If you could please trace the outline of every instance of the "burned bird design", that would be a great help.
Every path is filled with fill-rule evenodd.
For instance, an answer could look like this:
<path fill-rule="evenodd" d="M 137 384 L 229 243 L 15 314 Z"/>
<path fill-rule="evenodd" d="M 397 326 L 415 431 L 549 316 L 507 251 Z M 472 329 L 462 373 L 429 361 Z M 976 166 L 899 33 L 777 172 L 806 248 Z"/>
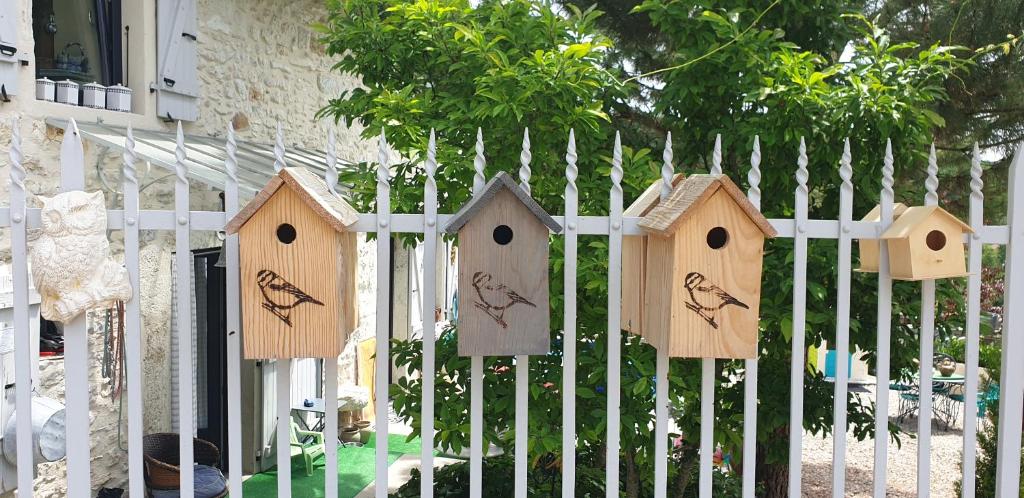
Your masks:
<path fill-rule="evenodd" d="M 689 301 L 685 303 L 688 308 L 694 311 L 705 320 L 714 328 L 718 330 L 718 324 L 715 319 L 718 310 L 730 305 L 738 306 L 748 310 L 749 306 L 738 300 L 714 284 L 704 284 L 706 279 L 701 273 L 691 272 L 686 275 L 684 284 L 689 296 Z"/>
<path fill-rule="evenodd" d="M 520 303 L 533 307 L 537 306 L 503 284 L 492 283 L 492 275 L 485 272 L 475 272 L 473 276 L 473 284 L 477 297 L 473 304 L 485 312 L 504 329 L 508 329 L 508 325 L 504 320 L 504 313 L 513 306 Z"/>
<path fill-rule="evenodd" d="M 260 270 L 257 275 L 257 282 L 263 297 L 262 307 L 270 311 L 288 325 L 292 326 L 290 316 L 292 309 L 303 303 L 308 303 L 323 306 L 322 302 L 310 296 L 290 283 L 274 272 L 269 270 Z"/>

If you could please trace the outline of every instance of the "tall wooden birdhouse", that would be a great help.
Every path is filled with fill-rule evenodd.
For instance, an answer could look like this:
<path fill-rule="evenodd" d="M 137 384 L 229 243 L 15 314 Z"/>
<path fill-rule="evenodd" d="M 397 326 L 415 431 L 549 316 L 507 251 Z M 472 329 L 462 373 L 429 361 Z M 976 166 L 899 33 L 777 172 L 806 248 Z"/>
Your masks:
<path fill-rule="evenodd" d="M 244 357 L 248 359 L 291 358 L 329 358 L 338 356 L 348 335 L 357 325 L 356 292 L 357 249 L 355 232 L 347 230 L 358 218 L 358 213 L 340 197 L 332 192 L 320 177 L 305 168 L 283 168 L 226 226 L 226 233 L 239 233 Z"/>
<path fill-rule="evenodd" d="M 726 175 L 693 175 L 682 180 L 667 197 L 642 217 L 639 225 L 647 234 L 646 275 L 644 289 L 643 334 L 647 341 L 659 349 L 666 349 L 671 357 L 734 358 L 754 358 L 757 354 L 759 305 L 764 238 L 776 236 L 776 231 Z"/>
<path fill-rule="evenodd" d="M 939 206 L 915 206 L 907 208 L 899 218 L 881 235 L 888 245 L 890 272 L 894 279 L 903 280 L 922 280 L 963 276 L 967 275 L 963 239 L 963 234 L 973 232 L 970 227 Z"/>
<path fill-rule="evenodd" d="M 549 232 L 561 232 L 561 226 L 505 173 L 501 172 L 489 181 L 482 191 L 460 209 L 444 228 L 447 233 L 458 233 L 458 353 L 463 356 L 539 355 L 548 353 L 550 348 L 550 318 L 548 269 L 549 253 Z"/>
<path fill-rule="evenodd" d="M 858 242 L 860 258 L 860 266 L 857 271 L 864 272 L 879 272 L 879 248 L 880 244 L 878 239 L 860 239 Z M 881 215 L 881 206 L 877 205 L 861 220 L 869 222 L 879 222 Z M 893 207 L 893 220 L 897 219 L 906 211 L 907 206 L 901 203 L 895 203 Z"/>
<path fill-rule="evenodd" d="M 622 237 L 622 257 L 621 312 L 620 316 L 622 329 L 642 337 L 644 336 L 644 308 L 647 265 L 648 235 L 632 235 Z M 623 213 L 623 217 L 643 217 L 658 205 L 660 199 L 661 181 L 651 184 Z M 672 183 L 673 187 L 678 186 L 685 176 L 681 174 L 675 174 Z M 661 271 L 657 268 L 653 271 Z"/>

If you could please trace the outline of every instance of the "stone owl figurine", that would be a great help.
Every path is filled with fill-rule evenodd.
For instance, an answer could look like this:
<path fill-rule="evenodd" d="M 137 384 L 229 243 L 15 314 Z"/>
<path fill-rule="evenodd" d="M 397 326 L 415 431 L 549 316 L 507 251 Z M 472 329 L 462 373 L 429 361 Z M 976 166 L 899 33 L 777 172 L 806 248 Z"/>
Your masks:
<path fill-rule="evenodd" d="M 111 258 L 106 234 L 107 222 L 103 192 L 68 191 L 49 198 L 40 196 L 43 206 L 41 213 L 42 228 L 31 253 L 31 270 L 35 286 L 41 297 L 41 315 L 48 320 L 66 322 L 91 309 L 113 307 L 117 301 L 125 301 L 131 298 L 132 290 L 126 269 Z"/>

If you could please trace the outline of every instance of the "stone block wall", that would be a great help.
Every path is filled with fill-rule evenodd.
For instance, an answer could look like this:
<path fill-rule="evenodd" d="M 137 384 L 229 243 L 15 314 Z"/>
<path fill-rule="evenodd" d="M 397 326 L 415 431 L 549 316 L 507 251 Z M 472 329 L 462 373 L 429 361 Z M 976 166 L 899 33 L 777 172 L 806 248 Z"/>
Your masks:
<path fill-rule="evenodd" d="M 286 145 L 321 149 L 326 143 L 325 124 L 315 118 L 316 111 L 341 92 L 359 84 L 359 79 L 330 71 L 332 62 L 324 53 L 309 25 L 325 17 L 321 0 L 198 0 L 198 69 L 201 83 L 200 119 L 184 126 L 187 134 L 224 137 L 228 121 L 235 124 L 240 139 L 271 143 L 278 121 L 284 128 Z M 21 91 L 10 103 L 0 103 L 0 196 L 7 197 L 9 167 L 7 158 L 12 118 L 19 117 L 30 196 L 55 194 L 59 181 L 58 155 L 63 132 L 44 123 L 46 117 L 77 119 L 84 122 L 100 120 L 117 125 L 172 132 L 174 126 L 155 117 L 155 95 L 140 87 L 142 112 L 130 115 L 34 101 L 34 66 L 22 68 Z M 145 433 L 169 430 L 171 393 L 169 351 L 173 233 L 145 232 L 140 245 L 143 329 Z M 102 312 L 92 315 L 90 343 L 92 489 L 127 486 L 126 407 L 111 396 L 111 386 L 99 375 L 103 353 Z M 120 204 L 120 153 L 86 141 L 87 189 L 105 191 L 109 208 Z M 173 209 L 174 178 L 171 172 L 154 166 L 148 172 L 143 162 L 138 163 L 143 209 Z M 373 243 L 367 244 L 363 238 L 360 249 L 362 272 L 359 277 L 362 328 L 372 329 L 374 317 Z M 376 146 L 360 138 L 361 126 L 337 126 L 338 158 L 350 162 L 373 160 Z M 66 497 L 65 464 L 59 462 L 39 467 L 34 497 Z M 64 398 L 63 360 L 42 360 L 39 393 L 60 400 Z M 220 210 L 218 190 L 195 182 L 191 185 L 191 209 Z M 31 54 L 31 0 L 19 0 L 19 47 Z M 142 19 L 143 47 L 132 46 L 155 58 L 154 19 Z M 193 232 L 192 248 L 219 246 L 214 233 Z M 0 261 L 10 262 L 8 230 L 0 230 Z M 111 232 L 112 249 L 119 258 L 123 248 L 120 232 Z M 155 0 L 141 0 L 141 11 L 155 16 Z M 148 82 L 156 78 L 154 68 L 146 77 Z M 146 67 L 156 68 L 156 62 L 147 60 Z"/>

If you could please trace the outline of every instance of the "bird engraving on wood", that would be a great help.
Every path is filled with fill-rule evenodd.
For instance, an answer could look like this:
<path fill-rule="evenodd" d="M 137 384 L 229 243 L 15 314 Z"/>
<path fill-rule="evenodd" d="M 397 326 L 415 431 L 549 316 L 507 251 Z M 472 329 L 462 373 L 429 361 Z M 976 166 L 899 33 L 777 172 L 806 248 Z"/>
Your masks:
<path fill-rule="evenodd" d="M 264 299 L 261 306 L 273 313 L 290 327 L 292 326 L 290 316 L 293 309 L 303 303 L 308 303 L 323 306 L 322 302 L 310 296 L 271 270 L 260 270 L 257 275 L 257 282 Z"/>
<path fill-rule="evenodd" d="M 735 298 L 711 282 L 705 285 L 706 277 L 698 272 L 691 272 L 686 275 L 684 285 L 688 292 L 689 301 L 685 303 L 687 307 L 695 312 L 710 324 L 713 328 L 718 329 L 718 324 L 715 319 L 718 311 L 731 304 L 749 310 L 749 306 Z"/>
<path fill-rule="evenodd" d="M 532 307 L 537 306 L 503 284 L 497 283 L 492 283 L 493 277 L 490 273 L 474 272 L 473 283 L 477 298 L 474 302 L 474 306 L 482 310 L 504 329 L 508 329 L 508 325 L 504 318 L 505 313 L 508 309 L 517 304 L 523 304 Z"/>

